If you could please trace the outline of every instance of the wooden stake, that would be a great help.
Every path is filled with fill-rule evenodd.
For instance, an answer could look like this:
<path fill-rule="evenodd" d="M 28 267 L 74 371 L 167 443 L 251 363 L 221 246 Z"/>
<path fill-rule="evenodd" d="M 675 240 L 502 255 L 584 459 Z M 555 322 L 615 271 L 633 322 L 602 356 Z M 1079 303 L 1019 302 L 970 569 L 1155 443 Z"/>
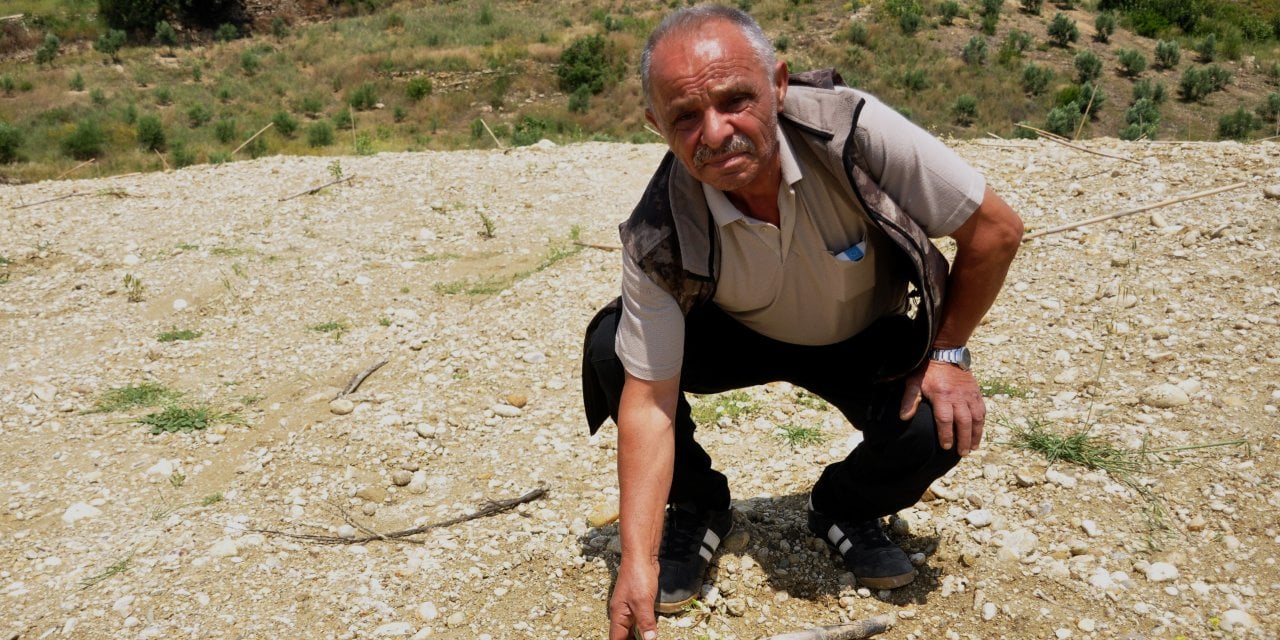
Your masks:
<path fill-rule="evenodd" d="M 87 195 L 87 192 L 75 192 L 73 193 L 48 199 L 13 207 L 14 210 L 26 208 L 42 204 L 61 200 L 78 196 Z"/>
<path fill-rule="evenodd" d="M 153 149 L 157 156 L 161 159 L 163 168 L 166 173 L 170 171 L 170 169 L 163 155 L 157 150 Z"/>
<path fill-rule="evenodd" d="M 1042 236 L 1081 227 L 1098 222 L 1127 216 L 1191 200 L 1210 196 L 1244 187 L 1247 183 L 1241 182 L 1230 185 L 1203 191 L 1145 206 L 1125 211 L 1099 216 L 1082 221 L 1036 231 L 1024 235 L 1023 242 Z"/>
<path fill-rule="evenodd" d="M 1072 140 L 1078 140 L 1084 125 L 1087 122 L 1096 93 L 1097 89 L 1097 85 L 1093 85 L 1090 97 L 1076 130 L 1073 136 Z"/>
<path fill-rule="evenodd" d="M 269 123 L 245 141 L 230 154 L 233 156 L 251 142 L 268 129 L 273 126 L 274 123 Z"/>
<path fill-rule="evenodd" d="M 1091 154 L 1141 165 L 1138 161 L 1128 158 L 1089 149 L 1079 145 L 1074 144 L 1059 136 L 1030 126 L 1019 123 L 1017 126 L 1032 130 L 1042 137 L 1049 140 L 1080 151 Z"/>
<path fill-rule="evenodd" d="M 357 176 L 354 173 L 353 175 L 335 180 L 279 200 L 281 202 L 289 200 L 304 195 L 308 195 L 316 193 L 325 188 L 333 185 L 338 184 L 352 180 Z"/>
<path fill-rule="evenodd" d="M 59 180 L 79 169 L 95 162 L 97 158 L 92 158 L 88 160 L 81 163 L 57 176 L 54 180 Z"/>
<path fill-rule="evenodd" d="M 493 132 L 484 120 L 480 119 L 482 125 L 486 131 L 494 141 L 497 145 L 499 149 L 505 151 L 505 147 L 502 143 Z"/>

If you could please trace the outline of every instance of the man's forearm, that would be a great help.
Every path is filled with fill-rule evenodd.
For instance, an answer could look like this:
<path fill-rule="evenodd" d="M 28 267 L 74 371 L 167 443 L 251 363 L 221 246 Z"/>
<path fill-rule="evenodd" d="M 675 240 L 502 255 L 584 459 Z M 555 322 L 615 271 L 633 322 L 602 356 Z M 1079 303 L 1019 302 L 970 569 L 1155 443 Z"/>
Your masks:
<path fill-rule="evenodd" d="M 670 487 L 674 464 L 674 429 L 675 399 L 678 392 L 678 381 L 644 381 L 628 376 L 623 389 L 619 410 L 618 472 L 620 492 L 620 532 L 624 562 L 648 561 L 656 558 L 659 549 L 665 506 Z"/>
<path fill-rule="evenodd" d="M 964 225 L 951 236 L 957 241 L 957 252 L 950 271 L 940 330 L 934 343 L 938 347 L 952 347 L 964 345 L 994 301 L 1001 289 L 1009 268 L 1021 242 L 1023 228 L 1021 220 L 1003 200 L 988 187 L 981 205 Z"/>

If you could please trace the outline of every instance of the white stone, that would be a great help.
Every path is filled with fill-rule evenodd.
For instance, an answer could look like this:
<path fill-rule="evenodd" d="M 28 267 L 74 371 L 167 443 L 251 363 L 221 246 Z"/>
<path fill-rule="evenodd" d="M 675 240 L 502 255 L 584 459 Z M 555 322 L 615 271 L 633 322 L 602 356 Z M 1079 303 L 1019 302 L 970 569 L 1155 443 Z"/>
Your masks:
<path fill-rule="evenodd" d="M 1104 568 L 1099 567 L 1090 576 L 1088 581 L 1093 586 L 1099 589 L 1105 590 L 1109 590 L 1113 588 L 1115 584 L 1109 572 Z"/>
<path fill-rule="evenodd" d="M 425 622 L 435 621 L 439 616 L 439 610 L 433 602 L 428 601 L 420 604 L 415 608 L 415 613 L 419 619 Z"/>
<path fill-rule="evenodd" d="M 134 266 L 140 263 L 141 259 L 137 255 L 131 254 L 127 254 L 123 259 L 123 264 L 126 266 Z"/>
<path fill-rule="evenodd" d="M 989 510 L 983 509 L 971 511 L 965 516 L 966 521 L 972 526 L 976 528 L 980 528 L 988 526 L 993 522 L 993 515 Z"/>
<path fill-rule="evenodd" d="M 82 519 L 95 517 L 101 514 L 101 511 L 95 507 L 84 502 L 77 502 L 68 507 L 62 516 L 64 523 L 71 525 Z"/>
<path fill-rule="evenodd" d="M 1086 519 L 1081 521 L 1081 527 L 1089 537 L 1097 537 L 1101 532 L 1096 522 L 1092 520 Z"/>
<path fill-rule="evenodd" d="M 42 402 L 51 402 L 57 396 L 57 389 L 53 385 L 46 383 L 38 383 L 32 387 L 32 393 L 36 398 Z"/>
<path fill-rule="evenodd" d="M 348 524 L 343 524 L 338 527 L 337 534 L 340 538 L 347 539 L 355 539 L 358 530 L 353 526 Z"/>
<path fill-rule="evenodd" d="M 1140 401 L 1146 405 L 1157 408 L 1171 408 L 1185 405 L 1189 403 L 1190 399 L 1187 392 L 1175 385 L 1166 383 L 1149 387 L 1140 393 Z"/>
<path fill-rule="evenodd" d="M 224 537 L 215 542 L 208 550 L 208 556 L 215 558 L 221 558 L 232 557 L 238 555 L 239 551 L 236 544 L 230 538 Z"/>
<path fill-rule="evenodd" d="M 346 415 L 351 413 L 354 409 L 354 403 L 350 400 L 346 398 L 337 398 L 329 402 L 329 411 L 335 415 Z"/>
<path fill-rule="evenodd" d="M 373 633 L 374 637 L 381 637 L 402 636 L 409 635 L 413 630 L 412 624 L 406 622 L 395 622 L 381 625 L 375 629 Z"/>
<path fill-rule="evenodd" d="M 1039 540 L 1037 536 L 1028 529 L 1017 529 L 1006 533 L 1004 537 L 997 555 L 1001 560 L 1019 560 L 1031 554 L 1036 550 Z"/>
<path fill-rule="evenodd" d="M 1162 582 L 1174 580 L 1179 576 L 1179 570 L 1173 565 L 1166 562 L 1155 562 L 1146 566 L 1143 570 L 1149 581 L 1156 582 Z"/>
<path fill-rule="evenodd" d="M 984 621 L 989 621 L 995 618 L 998 612 L 997 606 L 991 602 L 987 602 L 982 605 L 982 617 Z"/>
<path fill-rule="evenodd" d="M 185 299 L 179 298 L 172 301 L 172 309 L 175 311 L 182 311 L 188 308 L 189 304 Z"/>
<path fill-rule="evenodd" d="M 1096 630 L 1097 626 L 1095 621 L 1090 618 L 1082 618 L 1077 623 L 1077 628 L 1087 633 L 1091 633 Z"/>
<path fill-rule="evenodd" d="M 516 417 L 522 414 L 521 409 L 511 405 L 503 403 L 499 403 L 492 406 L 491 409 L 495 414 L 504 417 Z"/>
<path fill-rule="evenodd" d="M 1046 471 L 1045 476 L 1046 480 L 1056 485 L 1066 488 L 1074 488 L 1078 483 L 1078 479 L 1066 473 L 1059 471 L 1055 468 L 1051 468 Z"/>
<path fill-rule="evenodd" d="M 226 435 L 214 432 L 207 432 L 205 438 L 207 443 L 216 445 L 226 440 Z"/>
<path fill-rule="evenodd" d="M 173 461 L 166 459 L 161 459 L 145 471 L 145 476 L 152 476 L 162 478 L 167 478 L 173 475 L 176 469 L 176 465 Z"/>
<path fill-rule="evenodd" d="M 1280 199 L 1280 183 L 1275 185 L 1269 185 L 1264 187 L 1263 191 L 1265 198 L 1276 199 Z"/>
<path fill-rule="evenodd" d="M 1234 634 L 1242 634 L 1261 629 L 1259 622 L 1248 612 L 1238 609 L 1230 609 L 1220 615 L 1221 623 L 1223 629 Z"/>
<path fill-rule="evenodd" d="M 123 618 L 127 618 L 132 613 L 132 605 L 136 598 L 137 597 L 131 594 L 120 597 L 116 600 L 112 606 L 112 610 Z"/>
<path fill-rule="evenodd" d="M 355 276 L 354 283 L 357 285 L 362 286 L 366 286 L 372 283 L 372 279 L 367 276 L 363 275 Z"/>
<path fill-rule="evenodd" d="M 547 358 L 542 352 L 530 352 L 522 355 L 522 360 L 529 364 L 540 364 L 545 362 Z"/>

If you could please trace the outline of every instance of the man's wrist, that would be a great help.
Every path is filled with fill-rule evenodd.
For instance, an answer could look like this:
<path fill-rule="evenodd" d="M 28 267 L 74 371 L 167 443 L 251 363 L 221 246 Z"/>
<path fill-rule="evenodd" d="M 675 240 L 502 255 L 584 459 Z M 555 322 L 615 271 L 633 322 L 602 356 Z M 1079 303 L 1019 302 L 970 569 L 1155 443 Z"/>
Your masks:
<path fill-rule="evenodd" d="M 972 364 L 972 357 L 967 347 L 963 346 L 946 348 L 936 346 L 927 353 L 930 360 L 951 364 L 965 371 L 970 371 Z"/>

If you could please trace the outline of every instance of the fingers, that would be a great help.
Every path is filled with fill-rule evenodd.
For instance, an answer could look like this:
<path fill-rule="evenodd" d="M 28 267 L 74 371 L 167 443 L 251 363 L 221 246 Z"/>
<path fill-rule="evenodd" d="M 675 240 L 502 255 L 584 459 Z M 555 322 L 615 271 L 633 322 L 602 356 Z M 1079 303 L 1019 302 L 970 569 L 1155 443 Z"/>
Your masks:
<path fill-rule="evenodd" d="M 906 381 L 899 414 L 900 421 L 910 421 L 914 416 L 923 398 L 921 384 L 923 375 L 912 374 Z"/>
<path fill-rule="evenodd" d="M 934 420 L 939 440 L 940 447 L 945 450 L 950 450 L 954 443 L 954 418 L 953 407 L 950 403 L 944 402 L 933 401 L 932 405 Z"/>

